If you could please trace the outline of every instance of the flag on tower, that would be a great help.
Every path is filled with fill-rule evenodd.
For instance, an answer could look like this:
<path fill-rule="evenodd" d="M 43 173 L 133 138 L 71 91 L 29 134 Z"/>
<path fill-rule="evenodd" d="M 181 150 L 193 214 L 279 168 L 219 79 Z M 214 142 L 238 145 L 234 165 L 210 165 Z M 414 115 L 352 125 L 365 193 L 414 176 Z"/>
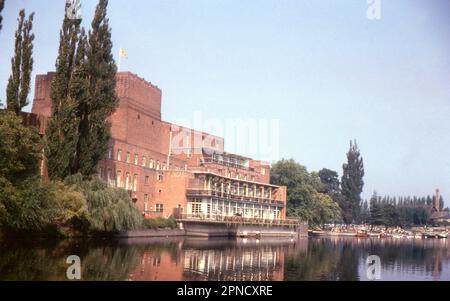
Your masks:
<path fill-rule="evenodd" d="M 119 51 L 119 55 L 118 70 L 120 73 L 121 69 L 121 64 L 122 58 L 127 59 L 128 57 L 128 55 L 126 51 L 122 48 L 120 48 Z"/>
<path fill-rule="evenodd" d="M 126 51 L 122 48 L 120 48 L 120 57 L 123 58 L 128 58 L 128 55 Z"/>

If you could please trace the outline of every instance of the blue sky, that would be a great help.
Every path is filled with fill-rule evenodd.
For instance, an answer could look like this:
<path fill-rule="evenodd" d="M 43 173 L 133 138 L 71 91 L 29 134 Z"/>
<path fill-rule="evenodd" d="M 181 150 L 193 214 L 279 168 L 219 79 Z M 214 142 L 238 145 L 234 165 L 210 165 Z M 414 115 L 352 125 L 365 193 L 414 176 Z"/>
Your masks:
<path fill-rule="evenodd" d="M 366 182 L 364 197 L 369 197 L 374 190 L 384 195 L 428 195 L 439 186 L 449 206 L 450 193 L 450 2 L 446 0 L 382 0 L 381 20 L 369 20 L 366 15 L 368 5 L 366 0 L 322 1 L 255 0 L 251 1 L 227 0 L 160 0 L 110 0 L 109 14 L 116 54 L 120 45 L 128 51 L 129 59 L 122 63 L 122 70 L 131 71 L 159 86 L 163 91 L 163 118 L 169 122 L 192 118 L 194 111 L 201 111 L 204 118 L 237 118 L 276 119 L 280 121 L 279 157 L 295 159 L 313 171 L 325 167 L 341 172 L 350 139 L 357 139 L 365 162 Z M 6 0 L 3 27 L 0 37 L 0 99 L 5 100 L 5 90 L 10 68 L 17 14 L 20 8 L 35 12 L 35 75 L 54 69 L 64 5 L 63 0 Z M 83 0 L 82 15 L 87 26 L 93 14 L 96 0 Z"/>

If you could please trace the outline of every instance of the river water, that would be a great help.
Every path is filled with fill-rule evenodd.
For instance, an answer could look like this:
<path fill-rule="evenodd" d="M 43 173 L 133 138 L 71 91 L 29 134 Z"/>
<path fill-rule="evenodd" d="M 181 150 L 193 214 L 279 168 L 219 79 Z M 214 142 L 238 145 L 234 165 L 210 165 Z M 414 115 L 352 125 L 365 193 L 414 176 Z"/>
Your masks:
<path fill-rule="evenodd" d="M 18 240 L 10 241 L 0 241 L 0 280 L 67 280 L 66 272 L 70 264 L 66 263 L 68 256 L 75 255 L 81 259 L 81 280 L 123 280 L 142 281 L 207 280 L 292 281 L 312 280 L 323 281 L 362 281 L 369 280 L 368 269 L 375 266 L 366 262 L 368 257 L 372 255 L 380 256 L 380 280 L 450 280 L 450 240 L 427 239 L 429 240 L 334 238 L 306 238 L 298 241 L 288 240 L 254 240 L 239 239 L 235 240 L 219 239 L 210 240 L 189 238 L 156 238 L 154 239 L 141 239 L 81 241 L 65 241 L 61 242 Z"/>

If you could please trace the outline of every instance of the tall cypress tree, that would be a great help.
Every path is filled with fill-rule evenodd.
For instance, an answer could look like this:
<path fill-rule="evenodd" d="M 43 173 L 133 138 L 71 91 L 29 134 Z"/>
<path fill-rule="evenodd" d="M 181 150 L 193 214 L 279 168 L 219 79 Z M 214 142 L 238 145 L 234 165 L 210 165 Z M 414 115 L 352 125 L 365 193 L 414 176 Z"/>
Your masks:
<path fill-rule="evenodd" d="M 33 66 L 33 47 L 34 35 L 32 32 L 34 13 L 29 16 L 28 20 L 25 19 L 25 10 L 21 10 L 19 14 L 18 23 L 18 27 L 15 36 L 15 54 L 11 61 L 12 73 L 9 79 L 7 89 L 7 106 L 9 110 L 13 111 L 17 114 L 19 114 L 23 108 L 28 104 L 28 96 L 30 89 L 30 83 Z"/>
<path fill-rule="evenodd" d="M 364 169 L 363 160 L 360 155 L 360 152 L 357 145 L 357 141 L 353 142 L 350 142 L 350 148 L 347 154 L 347 163 L 343 165 L 343 174 L 341 182 L 342 198 L 340 204 L 342 211 L 344 222 L 348 224 L 354 222 L 359 216 L 361 200 L 361 194 L 363 189 L 364 183 L 363 179 L 364 175 Z"/>
<path fill-rule="evenodd" d="M 2 10 L 3 10 L 5 1 L 4 0 L 0 0 L 0 32 L 2 28 L 2 22 L 3 18 L 1 14 Z"/>
<path fill-rule="evenodd" d="M 88 87 L 88 96 L 86 101 L 80 103 L 79 109 L 80 117 L 80 122 L 79 129 L 80 139 L 77 151 L 78 156 L 73 168 L 85 175 L 89 175 L 94 174 L 97 170 L 98 163 L 106 152 L 111 135 L 110 132 L 110 124 L 107 120 L 115 110 L 118 104 L 118 99 L 115 92 L 117 67 L 113 58 L 112 51 L 111 31 L 107 14 L 108 0 L 99 0 L 92 24 L 92 28 L 89 32 L 89 37 L 87 53 L 86 71 Z"/>
<path fill-rule="evenodd" d="M 77 20 L 69 19 L 66 14 L 60 33 L 60 40 L 59 51 L 56 66 L 56 74 L 53 80 L 51 89 L 52 109 L 52 117 L 46 132 L 47 142 L 45 152 L 48 159 L 48 170 L 50 179 L 63 179 L 70 175 L 72 166 L 75 159 L 78 140 L 78 103 L 70 92 L 71 87 L 71 83 L 76 67 L 81 63 L 76 61 L 79 56 L 77 52 L 77 47 L 80 43 L 80 26 L 81 20 Z"/>

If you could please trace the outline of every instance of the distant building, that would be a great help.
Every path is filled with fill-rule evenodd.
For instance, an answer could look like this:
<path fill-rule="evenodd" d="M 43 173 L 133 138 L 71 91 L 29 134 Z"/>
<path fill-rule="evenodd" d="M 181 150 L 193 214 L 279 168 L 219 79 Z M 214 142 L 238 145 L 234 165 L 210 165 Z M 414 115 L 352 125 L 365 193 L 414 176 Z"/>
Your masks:
<path fill-rule="evenodd" d="M 441 199 L 440 190 L 436 188 L 436 193 L 434 199 L 434 203 L 433 212 L 431 216 L 431 220 L 438 223 L 445 222 L 449 222 L 450 224 L 450 212 L 446 211 L 440 211 L 441 205 L 440 203 Z"/>
<path fill-rule="evenodd" d="M 284 220 L 286 216 L 286 188 L 270 184 L 270 164 L 241 156 L 224 152 L 224 138 L 182 127 L 163 121 L 161 115 L 162 92 L 159 88 L 129 72 L 119 72 L 117 76 L 116 92 L 120 100 L 119 106 L 110 119 L 112 126 L 112 136 L 108 153 L 99 165 L 99 175 L 112 187 L 119 187 L 127 190 L 137 208 L 148 218 L 176 216 L 210 219 L 237 216 L 252 218 L 274 220 Z M 50 89 L 54 73 L 36 76 L 35 95 L 32 112 L 42 121 L 51 116 L 51 106 Z"/>

